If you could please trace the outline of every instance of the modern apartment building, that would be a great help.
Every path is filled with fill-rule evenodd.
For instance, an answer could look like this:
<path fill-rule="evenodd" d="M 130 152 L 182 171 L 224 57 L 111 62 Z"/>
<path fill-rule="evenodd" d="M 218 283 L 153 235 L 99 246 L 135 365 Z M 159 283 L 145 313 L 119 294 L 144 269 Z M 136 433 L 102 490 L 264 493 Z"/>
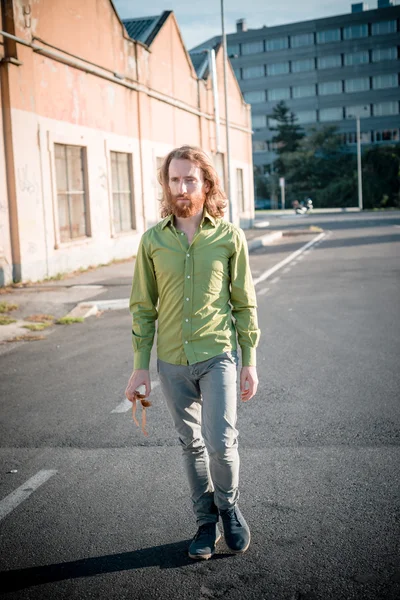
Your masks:
<path fill-rule="evenodd" d="M 297 117 L 300 124 L 305 128 L 321 124 L 332 124 L 337 126 L 347 144 L 356 144 L 356 116 L 361 118 L 361 144 L 374 144 L 400 142 L 400 89 L 399 85 L 400 67 L 400 6 L 393 6 L 390 0 L 378 0 L 378 9 L 370 10 L 364 3 L 352 5 L 352 12 L 348 14 L 272 27 L 248 30 L 244 19 L 238 20 L 236 33 L 227 35 L 228 54 L 245 99 L 252 106 L 253 148 L 254 166 L 268 165 L 274 160 L 273 121 L 269 116 L 278 102 L 284 100 Z M 198 46 L 195 50 L 211 46 L 219 41 L 218 36 Z"/>

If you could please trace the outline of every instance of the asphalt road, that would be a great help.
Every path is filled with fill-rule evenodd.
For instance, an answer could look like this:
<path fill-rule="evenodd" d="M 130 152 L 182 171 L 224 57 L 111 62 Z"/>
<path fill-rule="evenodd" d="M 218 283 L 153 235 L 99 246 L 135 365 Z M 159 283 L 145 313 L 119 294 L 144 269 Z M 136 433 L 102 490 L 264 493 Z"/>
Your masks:
<path fill-rule="evenodd" d="M 1 520 L 0 592 L 10 599 L 146 599 L 353 600 L 397 600 L 400 596 L 400 406 L 399 352 L 400 348 L 400 217 L 375 214 L 324 218 L 325 237 L 273 272 L 274 268 L 317 236 L 290 236 L 251 255 L 251 266 L 257 287 L 262 335 L 259 350 L 260 393 L 248 404 L 239 404 L 241 467 L 241 508 L 252 529 L 252 545 L 244 556 L 231 556 L 222 542 L 212 560 L 200 564 L 187 559 L 186 550 L 195 528 L 175 434 L 157 383 L 148 409 L 149 435 L 146 439 L 134 425 L 122 397 L 131 368 L 130 317 L 123 311 L 106 312 L 79 325 L 55 329 L 44 341 L 15 348 L 1 357 L 0 517 L 3 499 L 19 488 L 27 497 Z M 128 294 L 130 282 L 122 280 L 107 292 L 109 298 Z M 33 477 L 45 469 L 47 480 L 37 487 Z M 321 224 L 321 217 L 310 217 L 306 224 Z M 152 359 L 152 379 L 158 380 Z"/>

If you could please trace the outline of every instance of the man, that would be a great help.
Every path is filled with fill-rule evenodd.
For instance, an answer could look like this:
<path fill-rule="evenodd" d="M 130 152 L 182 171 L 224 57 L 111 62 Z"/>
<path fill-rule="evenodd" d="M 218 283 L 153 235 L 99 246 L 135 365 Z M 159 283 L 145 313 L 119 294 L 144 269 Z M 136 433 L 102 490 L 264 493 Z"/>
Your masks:
<path fill-rule="evenodd" d="M 246 240 L 243 231 L 223 219 L 226 197 L 220 185 L 218 176 L 205 152 L 198 148 L 184 146 L 169 152 L 160 170 L 160 182 L 163 188 L 162 221 L 144 233 L 139 246 L 133 280 L 130 307 L 133 319 L 134 370 L 127 385 L 126 397 L 133 402 L 138 386 L 144 385 L 146 398 L 150 395 L 149 361 L 155 333 L 155 323 L 158 319 L 157 366 L 161 387 L 176 428 L 182 448 L 198 530 L 189 547 L 189 556 L 194 559 L 209 559 L 215 551 L 216 543 L 221 537 L 217 523 L 220 514 L 227 546 L 235 553 L 245 552 L 250 544 L 250 530 L 238 507 L 239 460 L 236 423 L 237 335 L 242 355 L 240 383 L 242 401 L 249 401 L 257 391 L 256 351 L 259 335 L 256 311 L 256 299 L 249 266 Z"/>

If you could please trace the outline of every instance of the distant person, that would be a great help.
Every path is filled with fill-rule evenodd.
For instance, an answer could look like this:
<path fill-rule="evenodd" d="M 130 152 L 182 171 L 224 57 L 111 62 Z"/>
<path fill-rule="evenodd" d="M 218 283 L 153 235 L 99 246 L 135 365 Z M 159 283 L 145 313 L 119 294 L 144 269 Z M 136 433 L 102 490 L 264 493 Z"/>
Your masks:
<path fill-rule="evenodd" d="M 162 211 L 163 220 L 143 234 L 137 254 L 130 304 L 133 321 L 134 370 L 128 382 L 126 397 L 133 402 L 139 386 L 145 385 L 147 398 L 150 394 L 149 364 L 157 320 L 157 365 L 161 386 L 181 444 L 198 530 L 189 547 L 189 556 L 194 559 L 210 559 L 221 536 L 217 523 L 221 515 L 226 544 L 235 553 L 244 553 L 250 545 L 250 530 L 238 507 L 239 491 L 239 467 L 237 419 L 237 336 L 241 349 L 242 365 L 240 377 L 241 400 L 248 401 L 255 395 L 258 383 L 256 368 L 256 348 L 259 338 L 256 309 L 256 298 L 249 265 L 246 239 L 242 230 L 223 219 L 226 199 L 217 174 L 208 156 L 199 147 L 183 146 L 172 151 L 166 156 L 160 171 L 160 182 L 163 188 Z"/>

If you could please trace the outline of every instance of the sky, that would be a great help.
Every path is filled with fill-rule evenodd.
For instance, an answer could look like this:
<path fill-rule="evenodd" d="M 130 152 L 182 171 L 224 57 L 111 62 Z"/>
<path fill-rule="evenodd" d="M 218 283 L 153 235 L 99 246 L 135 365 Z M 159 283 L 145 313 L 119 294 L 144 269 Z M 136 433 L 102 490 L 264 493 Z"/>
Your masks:
<path fill-rule="evenodd" d="M 268 3 L 264 0 L 224 0 L 225 25 L 226 33 L 232 33 L 236 31 L 236 19 L 245 18 L 249 29 L 278 25 L 349 13 L 351 9 L 352 0 L 289 0 Z M 113 0 L 114 5 L 118 12 L 121 19 L 148 16 L 155 16 L 160 14 L 165 10 L 173 10 L 177 19 L 186 46 L 188 50 L 210 38 L 221 34 L 221 25 L 220 0 L 202 0 L 198 2 L 191 0 L 150 0 L 146 2 L 140 2 L 136 0 Z M 368 3 L 369 9 L 377 8 L 377 0 L 373 0 Z"/>

